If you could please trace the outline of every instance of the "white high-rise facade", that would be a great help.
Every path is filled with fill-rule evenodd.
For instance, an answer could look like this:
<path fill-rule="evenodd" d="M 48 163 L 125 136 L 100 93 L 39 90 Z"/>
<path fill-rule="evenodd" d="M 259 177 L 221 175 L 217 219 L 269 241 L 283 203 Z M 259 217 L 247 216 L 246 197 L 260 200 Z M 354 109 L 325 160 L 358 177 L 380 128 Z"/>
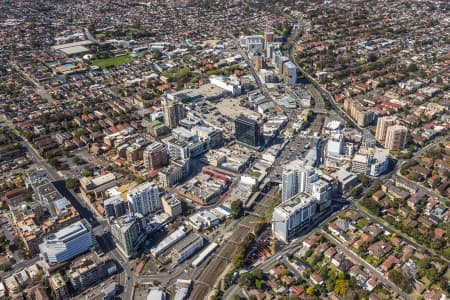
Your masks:
<path fill-rule="evenodd" d="M 303 192 L 308 194 L 312 194 L 312 183 L 318 180 L 318 176 L 316 173 L 314 168 L 309 166 L 305 166 L 305 161 L 297 160 L 292 162 L 285 166 L 283 170 L 282 183 L 282 201 L 285 201 L 293 197 L 298 194 Z"/>
<path fill-rule="evenodd" d="M 338 156 L 344 154 L 344 138 L 342 133 L 335 133 L 330 136 L 330 138 L 327 144 L 327 156 Z"/>
<path fill-rule="evenodd" d="M 129 207 L 131 213 L 139 213 L 144 216 L 150 213 L 155 212 L 161 209 L 162 207 L 159 195 L 159 190 L 157 186 L 153 183 L 149 182 L 145 182 L 133 188 L 128 191 L 127 196 Z"/>

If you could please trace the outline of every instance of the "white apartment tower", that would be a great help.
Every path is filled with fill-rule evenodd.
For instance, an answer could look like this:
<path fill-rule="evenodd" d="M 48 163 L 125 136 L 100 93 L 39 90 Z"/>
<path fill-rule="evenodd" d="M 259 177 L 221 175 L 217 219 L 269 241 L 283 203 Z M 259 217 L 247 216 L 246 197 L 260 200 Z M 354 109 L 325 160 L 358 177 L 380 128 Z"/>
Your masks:
<path fill-rule="evenodd" d="M 312 183 L 318 180 L 318 176 L 316 173 L 314 168 L 309 166 L 305 166 L 305 161 L 297 160 L 292 162 L 285 166 L 283 170 L 282 183 L 282 201 L 285 201 L 291 198 L 300 193 L 306 193 L 311 195 L 312 191 Z"/>
<path fill-rule="evenodd" d="M 155 212 L 161 209 L 162 207 L 159 195 L 159 190 L 157 186 L 153 183 L 149 182 L 145 182 L 133 188 L 128 191 L 127 196 L 129 207 L 131 213 L 139 213 L 144 216 L 150 213 Z"/>

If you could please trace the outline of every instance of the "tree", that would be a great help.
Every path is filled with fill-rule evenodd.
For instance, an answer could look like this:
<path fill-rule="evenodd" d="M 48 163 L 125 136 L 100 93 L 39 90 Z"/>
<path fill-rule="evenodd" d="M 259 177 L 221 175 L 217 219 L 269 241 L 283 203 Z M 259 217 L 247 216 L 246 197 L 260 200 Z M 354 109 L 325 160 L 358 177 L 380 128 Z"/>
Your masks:
<path fill-rule="evenodd" d="M 255 281 L 255 288 L 259 290 L 263 289 L 262 288 L 262 284 L 261 280 L 257 279 Z"/>
<path fill-rule="evenodd" d="M 238 200 L 236 200 L 231 203 L 231 214 L 234 219 L 236 219 L 240 218 L 243 214 L 244 210 L 242 201 Z"/>
<path fill-rule="evenodd" d="M 356 187 L 355 187 L 350 190 L 349 195 L 353 197 L 357 197 L 360 196 L 363 190 L 363 189 L 360 185 Z"/>
<path fill-rule="evenodd" d="M 348 287 L 348 281 L 342 279 L 338 279 L 337 281 L 336 279 L 336 284 L 334 290 L 335 294 L 337 294 L 341 296 L 343 296 L 347 293 Z"/>
<path fill-rule="evenodd" d="M 89 168 L 85 168 L 82 173 L 83 176 L 85 177 L 89 177 L 93 175 L 92 169 L 91 171 Z"/>
<path fill-rule="evenodd" d="M 57 169 L 58 169 L 60 165 L 60 161 L 55 157 L 54 157 L 50 159 L 49 160 L 49 164 L 53 167 Z"/>
<path fill-rule="evenodd" d="M 85 130 L 81 128 L 79 129 L 77 129 L 75 133 L 75 137 L 79 138 L 85 134 Z"/>
<path fill-rule="evenodd" d="M 388 278 L 395 284 L 404 291 L 404 292 L 409 293 L 413 290 L 412 289 L 411 279 L 399 269 L 392 269 L 388 274 Z"/>
<path fill-rule="evenodd" d="M 74 156 L 72 159 L 73 163 L 77 165 L 81 165 L 86 163 L 86 161 L 78 156 Z"/>
<path fill-rule="evenodd" d="M 237 269 L 241 267 L 243 265 L 244 259 L 242 255 L 241 254 L 237 254 L 232 257 L 232 262 L 233 266 Z"/>
<path fill-rule="evenodd" d="M 138 176 L 136 177 L 135 177 L 134 181 L 139 184 L 143 183 L 145 181 L 144 178 Z"/>
<path fill-rule="evenodd" d="M 308 287 L 306 290 L 306 294 L 312 296 L 310 295 L 314 295 L 315 291 L 314 287 L 310 286 L 312 287 Z"/>
<path fill-rule="evenodd" d="M 255 278 L 251 272 L 246 272 L 241 274 L 238 280 L 238 282 L 241 287 L 245 287 L 250 288 L 255 286 Z"/>
<path fill-rule="evenodd" d="M 366 175 L 362 173 L 358 175 L 358 178 L 361 182 L 363 186 L 367 187 L 369 182 L 369 180 L 367 176 L 368 175 Z"/>
<path fill-rule="evenodd" d="M 152 54 L 152 58 L 155 59 L 160 59 L 162 55 L 160 51 L 156 51 Z"/>
<path fill-rule="evenodd" d="M 78 188 L 80 184 L 79 185 L 79 180 L 78 180 L 75 178 L 68 178 L 65 180 L 66 188 L 69 189 L 76 189 Z"/>

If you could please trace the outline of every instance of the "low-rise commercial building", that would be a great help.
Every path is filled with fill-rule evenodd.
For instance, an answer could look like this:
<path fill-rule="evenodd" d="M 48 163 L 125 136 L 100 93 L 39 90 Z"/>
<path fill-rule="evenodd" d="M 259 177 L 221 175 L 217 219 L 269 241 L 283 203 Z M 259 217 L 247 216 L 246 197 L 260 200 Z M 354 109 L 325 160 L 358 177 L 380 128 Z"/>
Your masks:
<path fill-rule="evenodd" d="M 198 234 L 192 232 L 186 236 L 176 244 L 172 250 L 172 256 L 174 261 L 178 264 L 182 262 L 192 256 L 196 252 L 204 246 L 204 239 Z"/>

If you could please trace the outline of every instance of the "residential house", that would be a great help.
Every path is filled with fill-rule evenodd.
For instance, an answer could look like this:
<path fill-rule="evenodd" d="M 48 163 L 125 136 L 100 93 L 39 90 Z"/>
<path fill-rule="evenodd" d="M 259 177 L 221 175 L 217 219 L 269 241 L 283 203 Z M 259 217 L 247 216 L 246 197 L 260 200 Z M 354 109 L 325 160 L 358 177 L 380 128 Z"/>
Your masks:
<path fill-rule="evenodd" d="M 378 259 L 382 258 L 383 257 L 392 250 L 392 246 L 388 244 L 383 241 L 380 241 L 373 244 L 368 248 L 369 254 L 373 256 Z"/>

